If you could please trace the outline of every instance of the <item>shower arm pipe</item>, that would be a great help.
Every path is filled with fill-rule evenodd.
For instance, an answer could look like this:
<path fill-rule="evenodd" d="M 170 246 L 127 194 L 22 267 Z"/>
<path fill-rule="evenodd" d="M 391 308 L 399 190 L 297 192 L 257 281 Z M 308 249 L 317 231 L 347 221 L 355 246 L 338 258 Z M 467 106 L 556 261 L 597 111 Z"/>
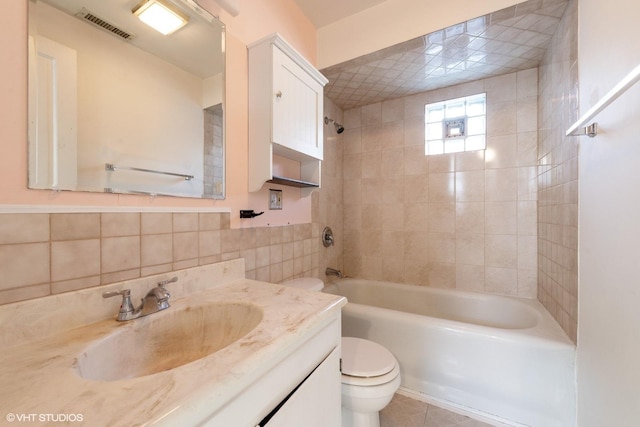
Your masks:
<path fill-rule="evenodd" d="M 335 129 L 338 134 L 340 134 L 344 131 L 344 127 L 339 123 L 332 119 L 326 116 L 324 118 L 324 123 L 327 125 L 331 123 L 333 123 Z"/>
<path fill-rule="evenodd" d="M 586 135 L 590 137 L 596 137 L 598 129 L 596 122 L 591 123 L 594 117 L 598 115 L 603 110 L 637 82 L 640 80 L 640 65 L 638 65 L 615 86 L 599 101 L 591 108 L 566 131 L 566 136 L 581 136 Z"/>

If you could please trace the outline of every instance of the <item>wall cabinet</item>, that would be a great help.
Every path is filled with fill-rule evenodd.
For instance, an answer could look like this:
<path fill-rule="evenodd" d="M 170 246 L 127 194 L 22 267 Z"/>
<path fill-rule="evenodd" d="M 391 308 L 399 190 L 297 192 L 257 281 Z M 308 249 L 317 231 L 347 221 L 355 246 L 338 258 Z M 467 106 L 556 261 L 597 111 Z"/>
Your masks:
<path fill-rule="evenodd" d="M 259 191 L 265 182 L 273 182 L 301 187 L 319 187 L 321 162 L 323 157 L 323 87 L 329 81 L 282 38 L 276 33 L 250 45 L 248 49 L 249 73 L 249 191 Z M 300 174 L 296 177 L 274 175 L 274 161 L 280 156 L 300 163 Z"/>

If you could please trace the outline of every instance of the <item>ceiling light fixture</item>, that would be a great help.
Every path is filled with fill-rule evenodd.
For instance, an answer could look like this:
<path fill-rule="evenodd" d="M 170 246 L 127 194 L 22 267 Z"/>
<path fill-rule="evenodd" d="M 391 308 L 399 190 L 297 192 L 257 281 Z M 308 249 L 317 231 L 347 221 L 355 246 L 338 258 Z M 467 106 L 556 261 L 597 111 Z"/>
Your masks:
<path fill-rule="evenodd" d="M 145 23 L 164 35 L 169 35 L 185 25 L 190 18 L 184 14 L 175 7 L 160 0 L 144 0 L 133 9 L 132 13 Z"/>

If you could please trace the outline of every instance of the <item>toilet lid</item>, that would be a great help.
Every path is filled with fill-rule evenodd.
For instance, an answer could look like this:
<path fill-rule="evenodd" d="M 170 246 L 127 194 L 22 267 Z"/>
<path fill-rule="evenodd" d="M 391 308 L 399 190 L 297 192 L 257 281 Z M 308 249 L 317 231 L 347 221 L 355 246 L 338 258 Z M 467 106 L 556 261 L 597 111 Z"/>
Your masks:
<path fill-rule="evenodd" d="M 374 342 L 368 340 L 352 337 L 342 337 L 342 374 L 351 376 L 364 377 L 372 377 L 384 375 L 391 371 L 396 366 L 396 360 L 389 350 L 382 346 Z"/>

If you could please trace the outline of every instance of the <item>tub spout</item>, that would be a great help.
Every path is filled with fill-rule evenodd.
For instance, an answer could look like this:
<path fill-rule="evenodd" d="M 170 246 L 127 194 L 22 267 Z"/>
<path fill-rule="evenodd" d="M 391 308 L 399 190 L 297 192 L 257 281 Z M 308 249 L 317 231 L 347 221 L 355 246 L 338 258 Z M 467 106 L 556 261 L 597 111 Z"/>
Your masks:
<path fill-rule="evenodd" d="M 339 270 L 328 267 L 327 267 L 325 271 L 325 275 L 330 276 L 336 276 L 339 278 L 343 278 L 343 275 L 341 271 Z"/>

